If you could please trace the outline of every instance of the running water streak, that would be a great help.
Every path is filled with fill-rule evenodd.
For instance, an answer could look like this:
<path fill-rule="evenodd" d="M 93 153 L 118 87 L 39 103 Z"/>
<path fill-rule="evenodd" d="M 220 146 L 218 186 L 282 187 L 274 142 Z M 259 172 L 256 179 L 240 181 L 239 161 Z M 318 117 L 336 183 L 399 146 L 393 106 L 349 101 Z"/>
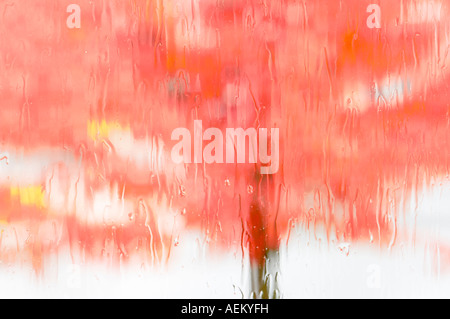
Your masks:
<path fill-rule="evenodd" d="M 263 1 L 161 0 L 100 1 L 74 0 L 72 4 L 55 0 L 11 1 L 0 4 L 0 271 L 8 278 L 11 271 L 19 273 L 29 285 L 49 285 L 69 291 L 83 284 L 89 270 L 108 283 L 107 274 L 144 273 L 162 286 L 165 278 L 178 278 L 179 265 L 205 264 L 205 274 L 191 275 L 201 281 L 215 272 L 206 265 L 228 264 L 232 282 L 208 279 L 229 292 L 236 297 L 274 298 L 297 295 L 293 286 L 303 286 L 308 279 L 289 275 L 299 261 L 314 267 L 336 262 L 335 252 L 352 259 L 354 247 L 370 253 L 368 259 L 381 254 L 388 260 L 418 254 L 424 259 L 410 263 L 441 279 L 449 274 L 450 230 L 446 217 L 450 212 L 450 131 L 448 89 L 449 4 L 443 0 L 366 1 L 296 0 Z M 173 148 L 181 141 L 173 138 L 173 131 L 180 128 L 189 131 L 189 163 L 173 161 Z M 240 149 L 237 138 L 234 142 L 235 157 L 228 157 L 229 130 L 255 128 L 254 149 L 250 135 Z M 266 129 L 268 161 L 262 162 L 261 151 L 261 131 Z M 212 165 L 202 157 L 209 143 L 215 143 Z M 279 156 L 278 170 L 263 173 Z M 367 265 L 351 264 L 364 274 Z M 208 296 L 208 289 L 198 287 L 200 296 Z M 239 152 L 245 152 L 245 160 L 239 162 Z M 163 292 L 168 296 L 177 295 L 175 290 Z M 218 135 L 205 137 L 208 129 Z"/>

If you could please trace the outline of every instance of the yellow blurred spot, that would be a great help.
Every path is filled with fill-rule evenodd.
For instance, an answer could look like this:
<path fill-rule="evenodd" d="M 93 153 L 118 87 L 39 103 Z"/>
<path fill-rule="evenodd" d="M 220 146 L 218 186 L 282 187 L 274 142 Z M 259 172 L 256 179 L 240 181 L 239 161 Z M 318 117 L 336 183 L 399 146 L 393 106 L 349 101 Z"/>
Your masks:
<path fill-rule="evenodd" d="M 129 126 L 124 127 L 116 121 L 112 122 L 108 122 L 105 120 L 99 121 L 93 120 L 88 122 L 87 129 L 87 133 L 89 138 L 94 141 L 98 141 L 104 139 L 109 138 L 110 134 L 114 132 L 121 132 L 130 130 Z"/>
<path fill-rule="evenodd" d="M 14 199 L 18 199 L 22 206 L 34 206 L 40 208 L 45 208 L 45 193 L 41 186 L 28 186 L 26 187 L 12 187 L 10 190 L 11 197 Z"/>

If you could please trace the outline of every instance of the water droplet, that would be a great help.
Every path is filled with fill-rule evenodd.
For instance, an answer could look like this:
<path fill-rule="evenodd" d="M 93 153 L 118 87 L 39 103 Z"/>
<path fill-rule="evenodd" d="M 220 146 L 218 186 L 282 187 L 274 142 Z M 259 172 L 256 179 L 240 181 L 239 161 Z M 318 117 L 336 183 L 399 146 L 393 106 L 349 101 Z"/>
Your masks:
<path fill-rule="evenodd" d="M 186 194 L 186 190 L 184 186 L 182 185 L 180 185 L 179 190 L 179 196 L 184 197 Z"/>

